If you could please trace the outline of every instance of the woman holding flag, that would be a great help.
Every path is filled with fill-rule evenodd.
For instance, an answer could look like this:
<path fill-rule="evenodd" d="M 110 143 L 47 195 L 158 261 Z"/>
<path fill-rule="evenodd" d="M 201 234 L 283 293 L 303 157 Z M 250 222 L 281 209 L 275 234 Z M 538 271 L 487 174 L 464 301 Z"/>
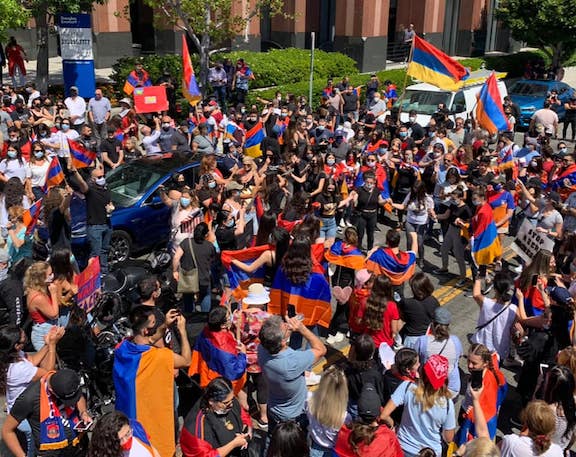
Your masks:
<path fill-rule="evenodd" d="M 46 156 L 46 152 L 43 144 L 39 142 L 33 143 L 32 152 L 28 165 L 30 176 L 30 188 L 35 200 L 38 200 L 44 197 L 44 188 L 46 185 L 47 178 L 50 165 L 50 161 Z"/>

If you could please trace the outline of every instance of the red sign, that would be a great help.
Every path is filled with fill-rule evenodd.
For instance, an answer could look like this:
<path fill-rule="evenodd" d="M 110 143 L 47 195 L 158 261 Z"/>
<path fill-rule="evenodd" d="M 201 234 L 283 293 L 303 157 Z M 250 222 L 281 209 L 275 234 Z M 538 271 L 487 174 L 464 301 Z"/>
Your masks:
<path fill-rule="evenodd" d="M 138 87 L 134 89 L 134 102 L 136 113 L 145 113 L 158 112 L 168 110 L 168 103 L 165 86 L 149 86 L 147 87 Z"/>
<path fill-rule="evenodd" d="M 89 260 L 87 267 L 76 278 L 76 283 L 78 287 L 78 291 L 76 297 L 77 305 L 88 313 L 94 307 L 100 294 L 101 286 L 101 277 L 99 257 L 94 257 Z"/>

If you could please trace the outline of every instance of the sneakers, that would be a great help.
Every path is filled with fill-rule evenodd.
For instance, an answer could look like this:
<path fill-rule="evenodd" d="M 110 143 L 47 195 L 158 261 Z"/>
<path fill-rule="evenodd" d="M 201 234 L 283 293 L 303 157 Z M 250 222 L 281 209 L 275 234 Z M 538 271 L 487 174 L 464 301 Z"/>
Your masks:
<path fill-rule="evenodd" d="M 482 295 L 486 295 L 492 290 L 494 286 L 492 282 L 488 283 L 486 283 L 484 287 L 481 291 Z"/>
<path fill-rule="evenodd" d="M 440 268 L 432 271 L 433 274 L 438 275 L 444 275 L 449 273 L 449 271 L 448 269 Z"/>
<path fill-rule="evenodd" d="M 468 278 L 461 278 L 455 285 L 456 288 L 460 288 L 465 287 L 468 283 Z"/>
<path fill-rule="evenodd" d="M 321 379 L 321 375 L 318 375 L 313 372 L 307 372 L 305 376 L 306 382 L 306 386 L 314 386 L 319 384 Z"/>
<path fill-rule="evenodd" d="M 343 219 L 341 219 L 339 226 L 339 227 L 343 229 L 347 227 L 347 222 Z"/>
<path fill-rule="evenodd" d="M 331 335 L 326 339 L 326 343 L 330 345 L 334 345 L 334 344 L 342 342 L 344 340 L 345 336 L 343 333 L 339 332 L 338 331 L 335 335 Z"/>
<path fill-rule="evenodd" d="M 268 429 L 268 423 L 266 422 L 262 422 L 260 418 L 257 418 L 256 421 L 257 424 L 259 429 L 265 431 L 269 430 Z"/>

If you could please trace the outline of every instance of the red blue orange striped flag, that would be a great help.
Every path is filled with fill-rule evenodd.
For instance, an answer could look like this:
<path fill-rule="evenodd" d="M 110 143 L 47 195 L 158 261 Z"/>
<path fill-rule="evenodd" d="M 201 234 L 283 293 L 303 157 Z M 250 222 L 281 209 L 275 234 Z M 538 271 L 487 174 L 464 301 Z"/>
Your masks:
<path fill-rule="evenodd" d="M 77 169 L 82 168 L 90 167 L 96 158 L 96 152 L 88 150 L 85 146 L 78 142 L 72 140 L 68 140 L 69 147 L 71 155 L 72 163 Z"/>
<path fill-rule="evenodd" d="M 259 258 L 261 254 L 270 249 L 270 245 L 262 245 L 240 250 L 221 251 L 221 261 L 228 277 L 232 294 L 238 301 L 246 296 L 248 288 L 252 283 L 263 283 L 265 275 L 265 264 L 254 271 L 248 273 L 234 265 L 231 261 L 237 260 L 247 265 L 251 265 L 255 260 Z"/>
<path fill-rule="evenodd" d="M 41 213 L 42 205 L 42 198 L 33 203 L 30 208 L 25 211 L 23 215 L 23 222 L 26 227 L 26 235 L 32 234 L 34 230 Z"/>
<path fill-rule="evenodd" d="M 446 90 L 458 90 L 469 76 L 469 71 L 463 65 L 418 36 L 414 36 L 413 42 L 412 57 L 408 65 L 407 70 L 408 75 L 421 81 L 429 83 Z"/>
<path fill-rule="evenodd" d="M 495 259 L 501 257 L 502 251 L 500 240 L 494 220 L 492 210 L 490 203 L 486 203 L 478 209 L 471 222 L 472 232 L 471 246 L 472 256 L 477 265 L 489 265 L 493 263 Z"/>
<path fill-rule="evenodd" d="M 258 158 L 262 155 L 261 148 L 261 144 L 265 137 L 262 122 L 258 121 L 251 129 L 247 131 L 246 135 L 246 139 L 244 147 L 244 153 L 249 156 L 254 158 Z"/>
<path fill-rule="evenodd" d="M 187 99 L 193 107 L 202 99 L 202 96 L 197 83 L 188 48 L 186 37 L 185 33 L 182 37 L 182 48 L 183 70 L 182 92 L 186 99 Z"/>
<path fill-rule="evenodd" d="M 494 71 L 484 83 L 479 95 L 476 110 L 476 119 L 479 125 L 493 135 L 499 131 L 507 131 L 511 128 L 504 111 L 501 95 L 498 86 L 497 80 Z"/>
<path fill-rule="evenodd" d="M 379 248 L 370 255 L 366 262 L 366 269 L 377 275 L 384 274 L 390 279 L 392 285 L 399 285 L 409 280 L 414 274 L 416 263 L 416 254 L 411 251 L 406 252 L 400 251 L 397 255 L 389 248 Z"/>
<path fill-rule="evenodd" d="M 337 240 L 324 254 L 327 261 L 333 264 L 357 270 L 364 269 L 365 258 L 361 251 L 356 247 L 343 242 L 342 240 Z"/>
<path fill-rule="evenodd" d="M 51 187 L 56 186 L 62 183 L 65 179 L 64 174 L 57 157 L 54 157 L 52 160 L 48 169 L 47 177 L 45 186 L 46 190 Z"/>

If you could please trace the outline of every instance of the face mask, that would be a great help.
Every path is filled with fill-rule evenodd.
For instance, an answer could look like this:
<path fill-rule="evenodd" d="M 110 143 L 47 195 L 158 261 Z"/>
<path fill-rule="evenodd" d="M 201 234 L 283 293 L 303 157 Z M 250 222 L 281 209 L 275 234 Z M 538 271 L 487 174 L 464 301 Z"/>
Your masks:
<path fill-rule="evenodd" d="M 95 179 L 95 183 L 99 186 L 104 186 L 106 183 L 106 181 L 104 177 L 100 177 Z"/>
<path fill-rule="evenodd" d="M 17 143 L 19 140 L 19 138 L 15 137 L 11 137 L 10 140 L 10 142 L 15 143 Z"/>
<path fill-rule="evenodd" d="M 367 166 L 371 167 L 371 168 L 375 167 L 376 163 L 375 161 L 367 161 Z"/>
<path fill-rule="evenodd" d="M 164 123 L 162 124 L 162 128 L 164 131 L 168 131 L 170 128 L 170 124 L 166 123 Z"/>
<path fill-rule="evenodd" d="M 502 189 L 502 185 L 500 184 L 495 184 L 494 186 L 493 184 L 493 189 L 496 191 L 500 191 Z"/>
<path fill-rule="evenodd" d="M 379 97 L 375 97 L 374 100 L 374 102 L 378 103 L 380 100 L 380 98 Z"/>
<path fill-rule="evenodd" d="M 123 451 L 130 451 L 132 446 L 133 437 L 131 436 L 125 443 L 121 444 L 121 447 Z"/>
<path fill-rule="evenodd" d="M 314 156 L 311 154 L 307 154 L 307 156 L 306 156 L 308 161 L 310 161 Z"/>
<path fill-rule="evenodd" d="M 367 191 L 371 192 L 374 188 L 375 187 L 374 184 L 365 184 L 365 186 L 364 186 Z"/>
<path fill-rule="evenodd" d="M 234 219 L 230 219 L 232 220 L 226 221 L 224 225 L 229 228 L 232 228 L 233 227 L 235 223 Z"/>
<path fill-rule="evenodd" d="M 281 113 L 281 118 L 286 118 L 287 117 L 287 113 Z"/>
<path fill-rule="evenodd" d="M 333 166 L 335 164 L 335 160 L 333 159 L 328 159 L 326 163 L 328 164 L 326 165 Z"/>
<path fill-rule="evenodd" d="M 55 127 L 58 129 L 62 128 L 61 127 L 61 124 L 59 123 L 55 123 Z"/>
<path fill-rule="evenodd" d="M 31 94 L 33 90 L 31 89 L 33 88 L 28 87 L 30 88 L 26 88 L 26 92 L 30 94 L 30 92 Z"/>
<path fill-rule="evenodd" d="M 210 181 L 208 185 L 208 186 L 210 189 L 214 189 L 216 186 L 216 182 L 214 181 Z"/>
<path fill-rule="evenodd" d="M 400 139 L 401 138 L 406 138 L 408 134 L 406 133 L 408 132 L 399 132 Z"/>
<path fill-rule="evenodd" d="M 47 136 L 47 133 L 45 132 L 40 132 L 40 137 L 44 137 L 43 138 Z"/>
<path fill-rule="evenodd" d="M 44 156 L 44 152 L 42 151 L 35 151 L 34 154 L 34 156 L 38 159 L 42 158 Z"/>
<path fill-rule="evenodd" d="M 7 152 L 7 156 L 12 159 L 16 158 L 17 156 L 17 152 L 12 150 L 10 150 Z"/>
<path fill-rule="evenodd" d="M 186 207 L 188 207 L 189 206 L 191 201 L 190 200 L 189 198 L 182 197 L 181 196 L 180 201 L 181 206 Z"/>
<path fill-rule="evenodd" d="M 474 206 L 478 206 L 482 203 L 481 201 L 477 199 L 473 199 L 472 202 Z"/>
<path fill-rule="evenodd" d="M 54 280 L 54 274 L 49 274 L 45 282 L 48 283 L 52 283 Z"/>
<path fill-rule="evenodd" d="M 435 132 L 431 131 L 432 132 L 428 132 L 429 137 L 433 137 L 435 136 Z"/>
<path fill-rule="evenodd" d="M 70 125 L 66 124 L 62 124 L 61 127 L 62 130 L 64 131 L 68 131 L 70 129 Z"/>
<path fill-rule="evenodd" d="M 566 153 L 567 152 L 567 148 L 561 148 L 560 151 L 562 153 Z"/>
<path fill-rule="evenodd" d="M 257 120 L 257 118 L 253 117 L 251 117 L 250 120 L 252 122 L 256 122 Z"/>
<path fill-rule="evenodd" d="M 124 109 L 119 113 L 121 117 L 125 117 L 128 114 L 129 110 L 130 109 Z"/>
<path fill-rule="evenodd" d="M 318 130 L 323 131 L 325 128 L 325 126 L 321 125 L 320 124 L 317 128 Z"/>
<path fill-rule="evenodd" d="M 411 123 L 415 123 L 417 118 L 415 117 L 410 117 L 409 120 Z"/>
<path fill-rule="evenodd" d="M 242 114 L 246 113 L 246 109 L 245 108 L 241 108 L 241 112 Z"/>
<path fill-rule="evenodd" d="M 537 167 L 538 165 L 537 161 L 531 161 L 530 164 L 531 167 Z"/>

